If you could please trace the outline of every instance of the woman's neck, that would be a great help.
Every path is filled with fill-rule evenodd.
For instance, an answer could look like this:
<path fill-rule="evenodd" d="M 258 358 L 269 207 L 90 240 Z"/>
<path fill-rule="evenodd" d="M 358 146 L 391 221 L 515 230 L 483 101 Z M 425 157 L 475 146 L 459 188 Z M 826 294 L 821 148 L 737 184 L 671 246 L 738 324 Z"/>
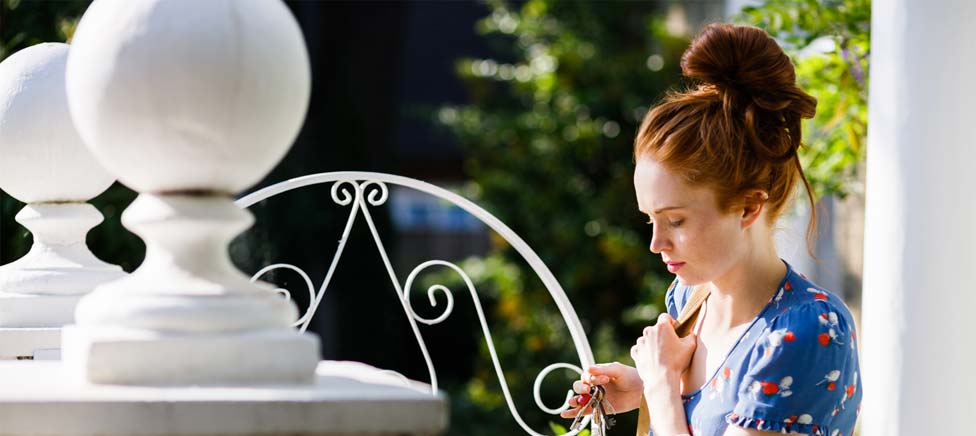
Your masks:
<path fill-rule="evenodd" d="M 787 271 L 787 267 L 779 257 L 771 240 L 762 249 L 752 250 L 722 276 L 710 283 L 711 294 L 707 301 L 708 311 L 718 327 L 732 328 L 752 321 L 773 296 Z"/>

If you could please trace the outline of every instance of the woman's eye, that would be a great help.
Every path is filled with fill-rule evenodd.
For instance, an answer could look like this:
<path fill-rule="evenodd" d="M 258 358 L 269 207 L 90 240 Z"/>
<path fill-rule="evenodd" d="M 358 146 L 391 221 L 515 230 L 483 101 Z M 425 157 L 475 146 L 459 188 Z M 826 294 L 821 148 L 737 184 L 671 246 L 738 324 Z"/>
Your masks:
<path fill-rule="evenodd" d="M 669 225 L 673 227 L 677 227 L 681 225 L 683 222 L 683 220 L 679 220 L 675 221 L 669 221 Z"/>

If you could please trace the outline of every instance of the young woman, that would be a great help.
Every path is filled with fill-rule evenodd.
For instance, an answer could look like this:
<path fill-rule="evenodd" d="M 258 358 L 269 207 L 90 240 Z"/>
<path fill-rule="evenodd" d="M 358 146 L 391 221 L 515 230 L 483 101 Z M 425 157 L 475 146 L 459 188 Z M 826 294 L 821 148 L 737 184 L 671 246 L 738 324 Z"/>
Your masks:
<path fill-rule="evenodd" d="M 669 271 L 677 276 L 666 295 L 667 314 L 661 314 L 656 325 L 646 328 L 631 350 L 635 368 L 617 363 L 593 365 L 574 386 L 576 393 L 585 394 L 592 385 L 602 385 L 617 412 L 638 408 L 643 395 L 649 412 L 652 432 L 655 436 L 698 435 L 756 435 L 784 433 L 835 436 L 852 436 L 861 397 L 854 321 L 842 299 L 812 283 L 779 258 L 773 240 L 774 227 L 801 183 L 812 206 L 813 198 L 796 153 L 801 143 L 801 119 L 814 116 L 817 101 L 796 86 L 793 64 L 773 39 L 760 29 L 716 23 L 705 28 L 682 56 L 683 75 L 698 83 L 686 92 L 672 93 L 645 117 L 635 142 L 635 187 L 639 209 L 648 215 L 653 226 L 650 251 L 661 256 Z M 679 339 L 672 325 L 696 285 L 710 290 L 691 335 Z M 563 416 L 572 418 L 579 410 L 581 396 L 576 396 Z M 816 222 L 813 217 L 808 228 L 808 243 Z"/>

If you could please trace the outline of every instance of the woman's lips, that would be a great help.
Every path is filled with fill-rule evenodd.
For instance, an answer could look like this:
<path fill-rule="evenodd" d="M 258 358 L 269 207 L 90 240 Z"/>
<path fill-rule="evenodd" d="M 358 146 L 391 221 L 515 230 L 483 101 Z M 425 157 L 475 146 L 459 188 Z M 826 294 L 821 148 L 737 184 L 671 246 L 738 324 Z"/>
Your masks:
<path fill-rule="evenodd" d="M 668 271 L 671 273 L 675 273 L 686 263 L 684 262 L 666 262 Z"/>

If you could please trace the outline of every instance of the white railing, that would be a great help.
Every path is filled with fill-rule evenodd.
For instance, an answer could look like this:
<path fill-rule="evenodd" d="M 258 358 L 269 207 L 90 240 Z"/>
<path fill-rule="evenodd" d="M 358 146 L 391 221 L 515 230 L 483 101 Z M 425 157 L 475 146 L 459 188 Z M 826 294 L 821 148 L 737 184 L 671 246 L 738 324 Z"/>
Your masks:
<path fill-rule="evenodd" d="M 284 268 L 295 271 L 305 280 L 310 296 L 310 307 L 294 324 L 302 331 L 306 330 L 330 283 L 357 216 L 361 213 L 367 224 L 394 288 L 397 293 L 427 365 L 432 391 L 435 395 L 439 386 L 435 370 L 417 322 L 433 326 L 449 318 L 454 306 L 453 291 L 442 285 L 432 285 L 427 291 L 430 304 L 437 307 L 436 292 L 442 292 L 446 298 L 446 306 L 441 314 L 431 319 L 421 317 L 413 310 L 409 298 L 411 287 L 418 274 L 429 267 L 439 266 L 454 270 L 462 279 L 470 292 L 499 383 L 512 416 L 525 432 L 534 436 L 544 436 L 529 427 L 524 421 L 516 408 L 498 358 L 477 291 L 469 276 L 458 265 L 442 260 L 430 260 L 422 263 L 411 271 L 403 285 L 398 279 L 374 224 L 369 207 L 382 205 L 389 196 L 388 183 L 418 190 L 445 200 L 472 214 L 504 238 L 528 263 L 545 285 L 555 302 L 568 328 L 580 360 L 580 366 L 567 363 L 554 363 L 541 370 L 535 379 L 533 393 L 536 404 L 543 411 L 555 415 L 567 409 L 573 391 L 568 391 L 563 404 L 556 408 L 549 408 L 542 401 L 540 392 L 542 382 L 549 373 L 557 369 L 569 369 L 579 374 L 594 363 L 592 352 L 576 313 L 557 280 L 534 251 L 511 229 L 487 211 L 470 201 L 450 191 L 419 180 L 389 174 L 366 172 L 333 172 L 305 176 L 278 183 L 247 195 L 236 202 L 239 207 L 246 208 L 278 194 L 306 186 L 333 183 L 330 196 L 337 205 L 351 207 L 337 250 L 322 284 L 316 290 L 307 274 L 298 267 L 281 263 L 266 266 L 253 275 L 252 281 L 272 270 Z M 290 293 L 282 288 L 277 290 L 290 299 Z M 574 436 L 579 430 L 564 434 Z"/>

